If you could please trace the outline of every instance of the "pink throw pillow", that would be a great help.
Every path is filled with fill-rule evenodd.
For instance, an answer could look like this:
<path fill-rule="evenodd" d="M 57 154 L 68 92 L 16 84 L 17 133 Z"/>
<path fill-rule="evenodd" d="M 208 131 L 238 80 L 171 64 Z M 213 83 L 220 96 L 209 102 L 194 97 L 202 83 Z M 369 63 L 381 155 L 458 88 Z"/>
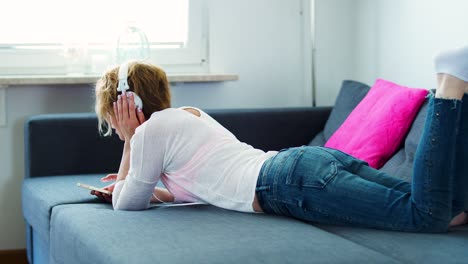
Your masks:
<path fill-rule="evenodd" d="M 378 79 L 368 93 L 350 114 L 345 121 L 331 137 L 326 143 L 325 147 L 337 149 L 357 158 L 368 162 L 371 167 L 378 169 L 382 167 L 385 163 L 398 149 L 405 137 L 414 119 L 425 100 L 429 90 L 418 88 L 411 88 L 399 85 L 382 79 Z"/>

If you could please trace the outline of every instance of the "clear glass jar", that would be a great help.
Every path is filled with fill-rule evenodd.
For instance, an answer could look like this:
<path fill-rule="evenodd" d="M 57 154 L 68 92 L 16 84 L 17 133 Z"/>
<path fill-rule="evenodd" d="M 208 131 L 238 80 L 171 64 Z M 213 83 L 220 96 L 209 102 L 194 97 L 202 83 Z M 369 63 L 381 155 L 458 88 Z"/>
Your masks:
<path fill-rule="evenodd" d="M 116 63 L 120 64 L 132 60 L 138 60 L 143 61 L 149 59 L 150 55 L 149 41 L 146 35 L 141 29 L 136 26 L 134 21 L 128 21 L 125 26 L 124 29 L 117 39 L 116 50 Z"/>

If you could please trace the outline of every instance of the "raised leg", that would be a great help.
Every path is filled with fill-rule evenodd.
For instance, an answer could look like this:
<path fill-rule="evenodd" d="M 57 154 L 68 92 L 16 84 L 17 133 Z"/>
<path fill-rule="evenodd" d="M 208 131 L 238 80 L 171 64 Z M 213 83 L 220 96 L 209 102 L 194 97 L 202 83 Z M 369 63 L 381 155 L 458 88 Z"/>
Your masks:
<path fill-rule="evenodd" d="M 363 167 L 356 170 L 352 165 L 356 159 L 339 151 L 323 148 L 298 148 L 291 151 L 278 154 L 260 175 L 257 195 L 265 212 L 287 215 L 308 221 L 332 224 L 343 224 L 415 232 L 443 232 L 447 230 L 455 215 L 453 203 L 457 196 L 453 191 L 461 174 L 457 173 L 458 155 L 457 144 L 462 107 L 462 98 L 467 88 L 467 82 L 448 73 L 441 73 L 438 77 L 440 84 L 435 95 L 430 98 L 424 130 L 416 153 L 413 171 L 413 178 L 411 186 L 400 180 L 385 176 L 373 169 Z"/>
<path fill-rule="evenodd" d="M 468 155 L 468 121 L 468 57 L 468 46 L 457 48 L 439 53 L 434 59 L 435 67 L 437 74 L 438 87 L 447 89 L 439 89 L 436 94 L 442 97 L 446 96 L 459 98 L 463 85 L 465 94 L 462 99 L 463 102 L 460 123 L 460 127 L 457 140 L 455 159 L 455 168 L 453 202 L 453 210 L 452 214 L 455 216 L 450 225 L 459 225 L 468 223 L 468 217 L 466 213 L 457 213 L 463 210 L 468 211 L 468 164 L 465 159 Z"/>
<path fill-rule="evenodd" d="M 464 225 L 468 223 L 468 162 L 467 161 L 468 153 L 468 90 L 466 90 L 464 95 L 460 123 L 460 130 L 458 135 L 455 162 L 454 194 L 453 201 L 453 213 L 454 217 L 451 223 L 452 226 Z M 457 213 L 463 210 L 466 212 Z"/>

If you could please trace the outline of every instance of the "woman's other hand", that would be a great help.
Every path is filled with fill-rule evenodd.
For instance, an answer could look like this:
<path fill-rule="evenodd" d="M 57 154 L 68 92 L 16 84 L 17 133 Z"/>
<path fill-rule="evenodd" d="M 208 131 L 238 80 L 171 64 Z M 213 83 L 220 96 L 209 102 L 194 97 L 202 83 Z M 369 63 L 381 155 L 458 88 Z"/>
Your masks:
<path fill-rule="evenodd" d="M 99 180 L 101 180 L 101 182 L 106 182 L 115 181 L 117 178 L 117 174 L 109 174 L 107 175 Z"/>
<path fill-rule="evenodd" d="M 119 95 L 116 103 L 114 103 L 114 113 L 116 113 L 115 119 L 117 123 L 116 127 L 120 128 L 119 129 L 119 136 L 123 137 L 124 140 L 129 142 L 131 138 L 134 134 L 137 127 L 146 121 L 145 117 L 141 109 L 136 108 L 134 100 L 133 93 L 128 92 L 126 93 L 122 93 L 122 95 Z"/>
<path fill-rule="evenodd" d="M 175 198 L 174 197 L 167 189 L 158 187 L 155 187 L 153 194 L 150 201 L 152 202 L 150 203 L 161 203 L 174 202 Z"/>
<path fill-rule="evenodd" d="M 96 196 L 101 199 L 109 203 L 112 203 L 112 195 L 107 194 L 96 191 L 91 191 L 91 194 Z M 117 178 L 117 174 L 108 174 L 108 175 L 102 178 L 101 179 L 102 182 L 106 182 L 115 181 Z M 104 189 L 113 192 L 115 186 L 115 182 L 113 182 L 113 183 L 103 188 Z"/>

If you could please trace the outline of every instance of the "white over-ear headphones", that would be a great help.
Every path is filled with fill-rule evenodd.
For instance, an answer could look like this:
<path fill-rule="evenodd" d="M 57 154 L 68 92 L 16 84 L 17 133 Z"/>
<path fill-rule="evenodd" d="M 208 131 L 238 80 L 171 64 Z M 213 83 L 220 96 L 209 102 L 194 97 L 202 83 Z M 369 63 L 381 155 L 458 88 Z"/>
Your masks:
<path fill-rule="evenodd" d="M 121 64 L 119 68 L 119 76 L 118 74 L 119 81 L 118 85 L 117 90 L 123 93 L 132 93 L 133 95 L 135 104 L 137 108 L 143 109 L 143 103 L 141 99 L 136 93 L 127 90 L 131 89 L 130 88 L 128 84 L 128 73 L 129 63 L 127 62 L 122 64 Z"/>

